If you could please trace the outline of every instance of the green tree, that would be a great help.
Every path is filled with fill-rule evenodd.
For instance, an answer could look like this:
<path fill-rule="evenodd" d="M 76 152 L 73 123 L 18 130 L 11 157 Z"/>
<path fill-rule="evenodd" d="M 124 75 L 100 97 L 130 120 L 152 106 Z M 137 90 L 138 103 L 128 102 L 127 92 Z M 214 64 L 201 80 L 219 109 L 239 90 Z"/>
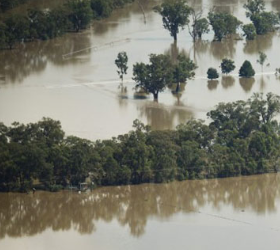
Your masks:
<path fill-rule="evenodd" d="M 85 29 L 90 22 L 93 16 L 92 10 L 90 6 L 90 2 L 87 0 L 81 0 L 83 1 L 77 0 L 68 0 L 65 5 L 69 13 L 68 16 L 73 28 L 78 33 L 81 29 Z"/>
<path fill-rule="evenodd" d="M 201 18 L 202 14 L 202 11 L 197 12 L 192 8 L 191 7 L 190 14 L 191 24 L 192 25 L 188 24 L 189 32 L 192 38 L 194 43 L 197 39 L 201 39 L 203 34 L 209 32 L 209 23 L 207 19 L 205 18 Z"/>
<path fill-rule="evenodd" d="M 164 28 L 168 30 L 176 42 L 177 40 L 177 35 L 179 32 L 180 28 L 184 29 L 184 27 L 188 24 L 189 20 L 189 16 L 191 9 L 188 5 L 187 5 L 185 0 L 177 0 L 173 1 L 167 1 L 163 3 L 159 6 L 154 7 L 155 12 L 159 13 L 162 17 L 163 24 Z"/>
<path fill-rule="evenodd" d="M 243 27 L 242 28 L 244 33 L 243 36 L 245 36 L 247 40 L 254 40 L 256 36 L 257 32 L 256 34 L 256 29 L 254 25 L 252 23 L 250 24 L 243 25 Z"/>
<path fill-rule="evenodd" d="M 219 78 L 219 75 L 216 69 L 213 68 L 209 68 L 207 72 L 207 78 L 211 80 Z"/>
<path fill-rule="evenodd" d="M 235 68 L 234 61 L 225 58 L 224 60 L 223 58 L 221 65 L 221 69 L 223 74 L 227 74 L 234 70 Z"/>
<path fill-rule="evenodd" d="M 167 86 L 169 84 L 173 81 L 173 65 L 172 67 L 170 56 L 159 54 L 160 55 L 150 54 L 150 63 L 148 64 L 140 63 L 136 63 L 133 67 L 133 74 L 134 78 L 133 79 L 136 83 L 136 89 L 139 88 L 143 89 L 147 92 L 153 94 L 154 100 L 158 100 L 158 93 L 163 91 Z"/>
<path fill-rule="evenodd" d="M 173 77 L 174 81 L 177 85 L 176 89 L 176 93 L 180 91 L 180 84 L 183 83 L 184 83 L 188 80 L 186 79 L 191 79 L 195 76 L 195 72 L 194 71 L 197 67 L 195 63 L 190 59 L 187 57 L 182 53 L 180 53 L 177 58 L 177 63 L 174 67 L 173 72 Z"/>
<path fill-rule="evenodd" d="M 265 53 L 261 52 L 259 52 L 259 59 L 257 59 L 257 63 L 259 63 L 261 65 L 262 69 L 263 72 L 263 67 L 264 63 L 267 59 L 267 55 Z"/>
<path fill-rule="evenodd" d="M 128 68 L 127 64 L 128 60 L 127 53 L 125 52 L 119 52 L 117 56 L 117 60 L 116 58 L 115 63 L 118 69 L 117 73 L 118 73 L 120 78 L 123 84 L 123 78 L 124 74 L 127 74 L 127 70 Z"/>
<path fill-rule="evenodd" d="M 277 14 L 273 12 L 261 12 L 263 13 L 253 15 L 252 14 L 251 19 L 256 29 L 256 33 L 259 35 L 266 34 L 266 33 L 275 31 L 275 27 L 278 23 L 279 25 L 279 18 Z"/>
<path fill-rule="evenodd" d="M 239 71 L 239 76 L 242 77 L 249 78 L 255 75 L 255 72 L 250 62 L 246 60 L 245 60 Z"/>
<path fill-rule="evenodd" d="M 91 9 L 92 9 L 94 14 L 93 14 L 95 18 L 101 18 L 108 17 L 111 13 L 113 9 L 112 1 L 104 0 L 91 0 Z"/>
<path fill-rule="evenodd" d="M 235 17 L 228 13 L 221 13 L 209 12 L 208 15 L 209 22 L 213 29 L 215 34 L 215 38 L 219 41 L 220 41 L 227 36 L 231 34 L 235 34 L 237 29 L 242 23 Z"/>
<path fill-rule="evenodd" d="M 0 22 L 0 48 L 4 48 L 6 45 L 6 33 L 5 35 L 6 25 L 4 23 Z"/>
<path fill-rule="evenodd" d="M 29 23 L 26 17 L 16 14 L 11 14 L 11 15 L 7 17 L 4 21 L 6 26 L 5 36 L 7 45 L 8 45 L 11 50 L 14 46 L 16 42 L 23 41 L 29 36 Z"/>
<path fill-rule="evenodd" d="M 247 2 L 248 3 L 244 4 L 244 8 L 248 11 L 246 11 L 246 16 L 250 18 L 254 15 L 259 14 L 265 10 L 265 4 L 263 0 L 247 0 Z"/>

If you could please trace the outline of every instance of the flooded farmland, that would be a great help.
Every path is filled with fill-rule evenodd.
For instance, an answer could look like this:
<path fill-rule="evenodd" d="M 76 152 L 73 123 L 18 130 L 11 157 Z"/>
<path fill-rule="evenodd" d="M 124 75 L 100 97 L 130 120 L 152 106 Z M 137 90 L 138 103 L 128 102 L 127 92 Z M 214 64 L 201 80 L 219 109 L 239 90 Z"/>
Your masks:
<path fill-rule="evenodd" d="M 138 119 L 152 126 L 153 129 L 172 129 L 177 125 L 192 118 L 206 119 L 206 113 L 219 103 L 249 98 L 254 92 L 266 92 L 280 93 L 280 79 L 274 75 L 275 69 L 280 67 L 278 58 L 280 37 L 278 32 L 259 37 L 253 41 L 227 39 L 221 42 L 213 42 L 213 31 L 204 36 L 202 41 L 193 44 L 187 29 L 179 33 L 177 44 L 174 44 L 169 32 L 163 29 L 160 16 L 151 9 L 161 1 L 141 1 L 145 12 L 145 20 L 139 5 L 135 3 L 113 13 L 110 18 L 100 21 L 94 22 L 90 28 L 80 33 L 69 33 L 61 37 L 51 40 L 20 44 L 13 51 L 5 50 L 0 52 L 0 113 L 1 121 L 8 125 L 15 121 L 26 123 L 39 121 L 42 117 L 48 117 L 60 120 L 67 135 L 73 135 L 94 140 L 99 139 L 107 139 L 129 131 L 132 127 L 133 120 Z M 167 89 L 159 95 L 159 102 L 155 103 L 151 95 L 145 100 L 134 98 L 135 84 L 132 80 L 132 65 L 137 62 L 147 62 L 149 53 L 168 53 L 174 57 L 180 52 L 185 52 L 198 66 L 195 79 L 188 81 L 180 95 L 174 95 L 171 90 Z M 246 24 L 250 20 L 246 18 L 242 0 L 226 1 L 219 1 L 197 0 L 188 2 L 196 9 L 203 9 L 205 17 L 212 7 L 230 12 Z M 232 75 L 227 77 L 222 77 L 217 81 L 207 81 L 206 72 L 209 67 L 218 68 L 224 56 L 235 60 L 236 68 Z M 128 55 L 128 73 L 125 77 L 125 84 L 128 93 L 122 93 L 118 87 L 120 82 L 114 62 L 119 51 L 126 51 Z M 250 60 L 257 74 L 254 79 L 239 79 L 238 70 L 245 59 Z M 261 66 L 256 62 L 259 50 L 267 54 L 269 64 L 261 72 Z M 280 1 L 267 1 L 266 5 L 268 10 L 280 11 Z"/>

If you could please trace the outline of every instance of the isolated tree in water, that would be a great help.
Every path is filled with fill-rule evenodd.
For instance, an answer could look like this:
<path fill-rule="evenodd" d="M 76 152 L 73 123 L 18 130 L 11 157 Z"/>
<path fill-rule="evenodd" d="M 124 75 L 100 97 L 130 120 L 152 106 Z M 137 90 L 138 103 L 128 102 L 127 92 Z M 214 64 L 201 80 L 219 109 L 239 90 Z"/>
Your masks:
<path fill-rule="evenodd" d="M 209 68 L 207 72 L 207 78 L 211 80 L 219 78 L 219 75 L 216 69 L 213 68 Z"/>
<path fill-rule="evenodd" d="M 155 12 L 159 13 L 162 17 L 163 24 L 164 28 L 168 30 L 170 34 L 174 39 L 174 41 L 177 41 L 177 35 L 179 32 L 179 28 L 185 29 L 183 28 L 188 24 L 189 20 L 189 16 L 191 9 L 188 5 L 187 5 L 185 0 L 174 0 L 176 1 L 171 1 L 165 2 L 159 6 L 156 6 L 154 9 Z"/>
<path fill-rule="evenodd" d="M 120 52 L 119 54 L 118 52 L 117 60 L 116 58 L 115 63 L 118 69 L 117 72 L 118 73 L 120 78 L 122 82 L 123 85 L 123 78 L 124 74 L 127 74 L 127 70 L 128 68 L 127 64 L 128 60 L 127 53 L 125 52 Z"/>
<path fill-rule="evenodd" d="M 239 76 L 242 77 L 249 78 L 255 75 L 255 72 L 250 62 L 246 60 L 245 60 L 239 71 Z"/>
<path fill-rule="evenodd" d="M 257 59 L 257 63 L 259 63 L 261 65 L 262 69 L 263 72 L 263 67 L 264 63 L 267 59 L 267 55 L 265 53 L 261 52 L 259 52 L 259 59 Z"/>
<path fill-rule="evenodd" d="M 234 70 L 235 68 L 234 61 L 225 58 L 225 59 L 222 60 L 221 67 L 222 73 L 225 74 L 223 73 L 227 74 Z"/>
<path fill-rule="evenodd" d="M 148 64 L 140 63 L 136 63 L 133 67 L 133 73 L 134 79 L 136 83 L 136 89 L 140 88 L 144 90 L 149 93 L 152 93 L 154 97 L 154 101 L 158 99 L 158 93 L 164 90 L 168 84 L 172 83 L 173 79 L 173 66 L 171 62 L 170 56 L 161 54 L 157 55 L 152 53 L 150 56 L 150 63 Z"/>

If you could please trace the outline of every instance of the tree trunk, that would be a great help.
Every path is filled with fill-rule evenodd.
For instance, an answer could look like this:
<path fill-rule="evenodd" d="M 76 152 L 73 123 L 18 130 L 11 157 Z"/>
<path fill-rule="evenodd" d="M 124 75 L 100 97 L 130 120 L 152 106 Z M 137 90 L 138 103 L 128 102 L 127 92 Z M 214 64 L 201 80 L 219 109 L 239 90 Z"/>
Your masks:
<path fill-rule="evenodd" d="M 177 41 L 177 34 L 176 31 L 173 35 L 174 41 Z"/>
<path fill-rule="evenodd" d="M 158 92 L 154 93 L 153 92 L 154 100 L 154 101 L 158 101 Z"/>

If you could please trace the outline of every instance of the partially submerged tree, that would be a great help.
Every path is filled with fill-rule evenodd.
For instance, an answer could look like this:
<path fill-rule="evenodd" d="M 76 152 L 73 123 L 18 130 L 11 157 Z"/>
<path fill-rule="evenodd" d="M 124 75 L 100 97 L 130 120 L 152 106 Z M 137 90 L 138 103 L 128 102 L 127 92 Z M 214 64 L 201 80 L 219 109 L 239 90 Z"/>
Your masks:
<path fill-rule="evenodd" d="M 279 17 L 276 13 L 272 12 L 269 12 L 265 11 L 265 4 L 263 0 L 248 0 L 246 4 L 244 4 L 244 8 L 246 9 L 246 16 L 249 17 L 255 27 L 256 31 L 258 35 L 266 34 L 267 33 L 275 30 L 275 26 L 280 23 L 279 22 Z"/>
<path fill-rule="evenodd" d="M 150 56 L 150 63 L 148 64 L 140 63 L 136 63 L 133 67 L 133 73 L 134 79 L 136 83 L 136 89 L 140 88 L 145 90 L 147 92 L 153 94 L 154 100 L 158 100 L 158 93 L 163 91 L 167 85 L 171 83 L 173 79 L 173 69 L 171 61 L 170 56 L 165 55 L 161 54 L 157 55 L 152 53 Z"/>
<path fill-rule="evenodd" d="M 92 18 L 93 14 L 89 1 L 69 0 L 65 3 L 65 5 L 69 13 L 68 17 L 72 25 L 72 28 L 77 32 L 78 32 L 82 29 L 85 29 L 90 22 Z"/>
<path fill-rule="evenodd" d="M 160 6 L 156 6 L 154 9 L 155 12 L 159 13 L 162 17 L 163 24 L 164 28 L 168 30 L 176 42 L 177 39 L 177 35 L 179 32 L 179 28 L 184 29 L 184 27 L 188 24 L 189 20 L 189 16 L 191 9 L 188 5 L 187 5 L 185 0 L 177 0 L 173 1 L 167 1 L 161 4 Z"/>
<path fill-rule="evenodd" d="M 234 61 L 225 58 L 225 59 L 222 60 L 221 67 L 222 73 L 225 74 L 223 73 L 227 74 L 234 70 L 235 68 Z"/>
<path fill-rule="evenodd" d="M 245 36 L 247 40 L 254 40 L 256 36 L 257 35 L 255 26 L 251 23 L 249 24 L 243 25 L 243 27 L 242 28 L 244 33 L 243 36 Z"/>
<path fill-rule="evenodd" d="M 209 32 L 209 23 L 207 19 L 206 18 L 202 18 L 202 11 L 198 11 L 197 13 L 194 9 L 191 9 L 190 14 L 191 24 L 189 23 L 188 25 L 189 33 L 191 36 L 194 43 L 197 39 L 201 39 L 203 34 Z"/>
<path fill-rule="evenodd" d="M 115 63 L 118 69 L 117 73 L 118 73 L 120 78 L 123 84 L 123 78 L 124 74 L 127 74 L 127 70 L 128 68 L 127 64 L 128 60 L 127 53 L 125 52 L 119 52 L 117 56 L 117 60 L 116 58 Z"/>
<path fill-rule="evenodd" d="M 195 76 L 195 72 L 194 71 L 197 67 L 195 63 L 189 58 L 187 57 L 182 53 L 180 53 L 177 58 L 177 63 L 174 67 L 173 72 L 173 82 L 177 83 L 176 84 L 176 92 L 177 94 L 180 90 L 180 84 L 183 83 L 184 83 L 188 80 L 186 79 L 191 79 Z"/>
<path fill-rule="evenodd" d="M 242 77 L 249 78 L 255 75 L 255 72 L 250 62 L 246 60 L 245 60 L 239 71 L 239 76 Z"/>
<path fill-rule="evenodd" d="M 237 18 L 232 15 L 228 13 L 216 13 L 213 11 L 212 11 L 208 13 L 208 17 L 210 24 L 212 27 L 214 31 L 216 40 L 220 41 L 224 38 L 231 34 L 235 34 L 237 29 L 242 23 Z"/>
<path fill-rule="evenodd" d="M 259 52 L 259 59 L 257 59 L 257 63 L 259 63 L 261 65 L 262 69 L 263 72 L 263 67 L 264 63 L 267 59 L 267 55 L 265 53 L 261 52 Z"/>
<path fill-rule="evenodd" d="M 211 80 L 219 78 L 219 75 L 216 69 L 214 68 L 209 68 L 207 72 L 207 78 Z"/>

